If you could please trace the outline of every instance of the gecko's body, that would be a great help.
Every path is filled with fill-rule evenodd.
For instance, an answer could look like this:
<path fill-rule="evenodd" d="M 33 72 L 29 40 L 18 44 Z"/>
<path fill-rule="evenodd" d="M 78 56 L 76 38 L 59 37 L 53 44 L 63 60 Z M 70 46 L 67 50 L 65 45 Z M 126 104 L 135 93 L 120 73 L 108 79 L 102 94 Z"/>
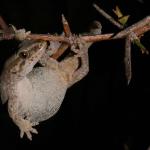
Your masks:
<path fill-rule="evenodd" d="M 31 133 L 37 133 L 36 129 L 32 127 L 40 122 L 48 119 L 56 113 L 60 107 L 65 95 L 67 89 L 75 83 L 82 79 L 88 72 L 89 68 L 88 59 L 88 49 L 91 43 L 83 44 L 78 45 L 79 49 L 78 53 L 59 62 L 50 57 L 45 63 L 44 67 L 38 67 L 34 68 L 35 64 L 40 61 L 42 61 L 43 56 L 46 55 L 47 43 L 45 42 L 35 42 L 30 44 L 22 46 L 18 53 L 9 58 L 4 67 L 1 77 L 1 94 L 2 102 L 4 103 L 8 100 L 8 111 L 10 116 L 15 124 L 19 127 L 20 131 L 20 135 L 22 138 L 25 133 L 29 139 L 33 139 Z M 79 57 L 81 61 L 81 67 L 79 61 Z"/>
<path fill-rule="evenodd" d="M 36 125 L 40 122 L 48 119 L 54 115 L 58 110 L 64 98 L 67 88 L 87 74 L 88 68 L 80 74 L 74 76 L 75 71 L 78 67 L 78 59 L 74 57 L 75 58 L 69 58 L 60 63 L 59 64 L 56 60 L 50 59 L 51 63 L 49 63 L 44 67 L 39 67 L 33 68 L 35 64 L 39 61 L 46 48 L 45 43 L 40 42 L 32 44 L 32 49 L 28 52 L 32 52 L 35 46 L 36 50 L 33 55 L 33 57 L 25 58 L 21 58 L 18 54 L 9 59 L 4 68 L 4 70 L 1 76 L 1 97 L 4 104 L 8 99 L 8 109 L 10 116 L 14 122 L 19 128 L 21 131 L 21 138 L 25 132 L 30 140 L 31 138 L 31 133 L 29 132 L 38 133 L 32 126 Z M 30 53 L 29 56 L 32 56 Z"/>

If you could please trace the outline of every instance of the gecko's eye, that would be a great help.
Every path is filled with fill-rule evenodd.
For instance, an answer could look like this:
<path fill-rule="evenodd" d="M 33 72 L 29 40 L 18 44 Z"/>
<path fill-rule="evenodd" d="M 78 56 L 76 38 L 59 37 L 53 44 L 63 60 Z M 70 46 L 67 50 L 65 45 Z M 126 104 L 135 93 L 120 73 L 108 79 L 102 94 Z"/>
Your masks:
<path fill-rule="evenodd" d="M 20 58 L 26 59 L 29 55 L 30 54 L 26 51 L 22 52 L 19 53 L 19 57 L 22 57 Z"/>

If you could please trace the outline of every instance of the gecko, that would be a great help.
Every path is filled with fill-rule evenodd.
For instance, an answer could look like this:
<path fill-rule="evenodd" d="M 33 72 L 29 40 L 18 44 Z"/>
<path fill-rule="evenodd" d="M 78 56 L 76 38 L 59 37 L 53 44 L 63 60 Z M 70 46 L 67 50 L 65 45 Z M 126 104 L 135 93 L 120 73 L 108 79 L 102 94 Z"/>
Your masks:
<path fill-rule="evenodd" d="M 75 54 L 71 56 L 66 57 L 60 62 L 50 57 L 46 62 L 44 60 L 44 66 L 35 67 L 36 63 L 41 61 L 44 56 L 49 54 L 46 51 L 48 47 L 47 42 L 43 41 L 35 41 L 22 46 L 17 53 L 10 57 L 6 62 L 3 69 L 0 79 L 0 87 L 2 103 L 8 102 L 8 113 L 12 120 L 17 126 L 20 130 L 20 137 L 22 138 L 25 134 L 29 140 L 32 140 L 32 133 L 38 133 L 34 126 L 38 125 L 39 123 L 48 119 L 55 115 L 58 111 L 62 103 L 66 93 L 67 89 L 86 76 L 89 70 L 88 50 L 92 43 L 86 43 L 79 38 L 76 39 L 72 38 L 73 47 Z"/>

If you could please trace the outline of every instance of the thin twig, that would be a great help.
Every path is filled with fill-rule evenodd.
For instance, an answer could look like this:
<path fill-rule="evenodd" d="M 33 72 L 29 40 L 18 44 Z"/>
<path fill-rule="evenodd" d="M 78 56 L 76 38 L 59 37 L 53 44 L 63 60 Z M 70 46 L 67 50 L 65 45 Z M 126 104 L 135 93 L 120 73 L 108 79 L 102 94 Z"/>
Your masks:
<path fill-rule="evenodd" d="M 102 9 L 96 4 L 93 4 L 93 7 L 102 15 L 113 24 L 119 28 L 119 29 L 123 29 L 125 27 L 122 25 L 118 22 L 112 17 Z"/>
<path fill-rule="evenodd" d="M 65 18 L 63 14 L 62 15 L 62 22 L 65 35 L 66 36 L 68 37 L 71 36 L 72 32 L 71 34 L 71 30 L 68 22 Z"/>
<path fill-rule="evenodd" d="M 125 54 L 124 58 L 125 70 L 125 74 L 127 81 L 128 85 L 130 83 L 132 76 L 132 71 L 131 56 L 131 40 L 130 36 L 127 36 L 125 40 Z"/>
<path fill-rule="evenodd" d="M 64 53 L 69 46 L 67 43 L 62 43 L 58 49 L 56 53 L 51 56 L 52 58 L 57 59 Z M 64 15 L 62 15 L 62 22 L 65 36 L 69 38 L 72 34 L 71 31 L 68 21 L 65 19 Z"/>

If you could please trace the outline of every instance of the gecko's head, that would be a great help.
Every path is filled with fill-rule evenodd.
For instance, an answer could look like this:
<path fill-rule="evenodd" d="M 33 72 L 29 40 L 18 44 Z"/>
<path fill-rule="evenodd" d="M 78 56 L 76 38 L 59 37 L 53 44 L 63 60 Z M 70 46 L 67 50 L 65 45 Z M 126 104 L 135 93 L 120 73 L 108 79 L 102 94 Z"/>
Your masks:
<path fill-rule="evenodd" d="M 45 51 L 46 47 L 47 47 L 47 43 L 45 42 L 37 42 L 21 47 L 18 52 L 18 53 L 11 57 L 6 64 L 6 70 L 7 68 L 10 74 L 14 74 L 18 75 L 23 76 L 30 72 L 33 68 L 34 66 L 39 60 Z"/>

